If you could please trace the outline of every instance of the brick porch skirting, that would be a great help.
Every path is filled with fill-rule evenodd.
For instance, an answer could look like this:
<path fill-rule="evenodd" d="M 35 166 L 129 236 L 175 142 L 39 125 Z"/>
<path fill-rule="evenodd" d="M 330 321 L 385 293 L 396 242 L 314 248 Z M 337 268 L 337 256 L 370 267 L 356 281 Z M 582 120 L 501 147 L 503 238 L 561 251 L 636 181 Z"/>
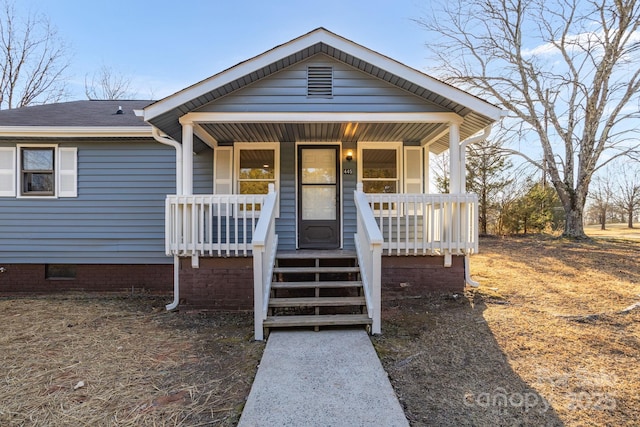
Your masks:
<path fill-rule="evenodd" d="M 47 277 L 50 272 L 45 264 L 0 264 L 6 270 L 0 273 L 0 295 L 18 295 L 73 291 L 100 292 L 139 292 L 143 291 L 169 295 L 173 289 L 173 265 L 160 264 L 162 265 L 80 264 L 70 266 L 75 277 Z"/>

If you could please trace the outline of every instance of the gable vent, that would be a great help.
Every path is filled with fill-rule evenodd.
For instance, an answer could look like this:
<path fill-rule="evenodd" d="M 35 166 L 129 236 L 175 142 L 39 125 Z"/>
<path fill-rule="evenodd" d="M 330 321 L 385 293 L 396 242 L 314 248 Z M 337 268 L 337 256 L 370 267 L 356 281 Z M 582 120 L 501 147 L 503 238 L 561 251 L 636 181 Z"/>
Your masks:
<path fill-rule="evenodd" d="M 307 95 L 310 97 L 333 97 L 333 68 L 330 66 L 309 66 L 307 69 Z"/>

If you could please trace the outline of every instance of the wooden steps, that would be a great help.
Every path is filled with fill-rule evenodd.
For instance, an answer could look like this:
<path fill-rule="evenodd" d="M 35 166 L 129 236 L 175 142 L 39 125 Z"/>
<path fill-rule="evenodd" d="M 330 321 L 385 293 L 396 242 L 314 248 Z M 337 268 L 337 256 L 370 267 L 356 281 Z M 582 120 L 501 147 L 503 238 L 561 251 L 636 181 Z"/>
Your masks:
<path fill-rule="evenodd" d="M 363 286 L 361 281 L 328 281 L 324 282 L 318 281 L 305 281 L 303 282 L 272 282 L 271 289 L 313 289 L 317 288 L 324 289 L 332 288 L 336 289 L 343 288 L 351 288 Z"/>
<path fill-rule="evenodd" d="M 269 314 L 263 324 L 266 331 L 272 328 L 312 327 L 317 330 L 321 327 L 329 326 L 333 327 L 361 325 L 366 326 L 372 323 L 366 311 L 366 303 L 360 278 L 360 270 L 355 252 L 347 251 L 304 251 L 277 253 L 269 302 Z"/>
<path fill-rule="evenodd" d="M 267 317 L 263 324 L 266 328 L 281 327 L 298 327 L 305 326 L 309 327 L 322 326 L 342 326 L 367 325 L 372 323 L 370 318 L 365 314 L 361 314 L 359 315 L 310 315 L 288 316 L 277 316 Z"/>
<path fill-rule="evenodd" d="M 364 296 L 358 297 L 309 297 L 287 298 L 271 298 L 269 302 L 269 307 L 309 307 L 348 306 L 362 306 L 366 304 Z"/>
<path fill-rule="evenodd" d="M 281 273 L 285 273 L 289 274 L 298 273 L 304 274 L 305 273 L 359 273 L 360 270 L 359 267 L 331 267 L 319 266 L 317 267 L 278 267 L 274 268 L 273 273 L 277 274 Z"/>

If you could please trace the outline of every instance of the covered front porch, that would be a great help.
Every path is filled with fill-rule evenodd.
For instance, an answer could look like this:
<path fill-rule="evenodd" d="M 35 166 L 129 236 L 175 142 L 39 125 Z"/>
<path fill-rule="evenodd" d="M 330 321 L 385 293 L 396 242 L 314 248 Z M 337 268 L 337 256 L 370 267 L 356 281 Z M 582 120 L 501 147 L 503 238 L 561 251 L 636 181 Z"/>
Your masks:
<path fill-rule="evenodd" d="M 501 117 L 500 110 L 487 102 L 324 29 L 319 28 L 217 74 L 145 108 L 141 114 L 152 127 L 155 140 L 176 149 L 176 193 L 166 198 L 166 254 L 175 258 L 174 302 L 167 308 L 175 308 L 180 301 L 180 274 L 189 274 L 203 292 L 194 294 L 193 300 L 218 287 L 253 300 L 256 323 L 256 338 L 261 338 L 264 324 L 274 324 L 268 313 L 288 301 L 273 301 L 273 281 L 288 274 L 277 264 L 282 253 L 316 250 L 313 265 L 296 267 L 304 279 L 291 279 L 296 287 L 317 289 L 305 302 L 322 306 L 334 303 L 334 297 L 318 295 L 329 270 L 342 277 L 329 284 L 334 287 L 357 285 L 350 302 L 365 301 L 363 310 L 373 333 L 380 333 L 381 284 L 391 259 L 412 261 L 413 280 L 426 280 L 419 267 L 437 261 L 442 271 L 455 272 L 458 285 L 465 281 L 461 260 L 477 250 L 477 200 L 465 191 L 465 146 L 486 139 L 491 125 Z M 431 194 L 430 156 L 449 151 L 449 194 Z M 338 260 L 331 269 L 327 266 L 328 252 L 355 253 L 355 262 Z M 235 262 L 240 265 L 225 283 L 214 273 Z M 253 296 L 238 291 L 248 280 L 234 281 L 252 271 Z M 212 273 L 199 274 L 205 263 Z"/>
<path fill-rule="evenodd" d="M 427 257 L 440 259 L 442 268 L 450 268 L 454 257 L 466 257 L 478 250 L 477 231 L 477 197 L 464 191 L 464 148 L 467 143 L 486 137 L 486 132 L 461 142 L 458 123 L 441 121 L 455 119 L 453 115 L 431 114 L 413 115 L 395 115 L 395 123 L 386 114 L 386 122 L 352 122 L 354 116 L 344 115 L 344 123 L 314 123 L 314 114 L 298 115 L 308 123 L 258 123 L 233 121 L 235 115 L 210 113 L 194 115 L 188 114 L 181 120 L 183 130 L 179 169 L 181 194 L 166 196 L 166 255 L 189 260 L 191 269 L 198 269 L 202 258 L 251 258 L 256 339 L 263 339 L 264 324 L 268 321 L 278 252 L 304 250 L 300 237 L 305 218 L 328 204 L 330 213 L 321 212 L 321 219 L 334 219 L 338 236 L 333 246 L 321 243 L 316 249 L 353 251 L 357 257 L 357 278 L 361 285 L 371 332 L 381 333 L 380 313 L 384 257 Z M 429 156 L 446 148 L 451 150 L 450 194 L 429 194 Z M 214 163 L 211 177 L 216 194 L 194 194 L 194 160 L 208 152 Z M 328 203 L 312 201 L 312 210 L 305 207 L 304 192 L 305 176 L 322 176 L 321 187 L 334 186 L 335 191 Z M 328 163 L 304 165 L 305 149 L 336 153 Z M 284 128 L 306 129 L 308 133 L 296 135 L 301 141 L 272 143 Z M 224 129 L 235 128 L 244 142 L 223 142 Z M 360 135 L 348 135 L 354 128 L 374 139 L 371 132 L 381 127 L 376 141 L 359 142 Z M 245 191 L 266 187 L 266 194 Z M 403 130 L 420 136 L 414 142 Z M 407 142 L 388 142 L 392 135 Z M 243 176 L 255 176 L 254 181 L 243 181 Z M 282 114 L 277 118 L 290 120 L 292 116 Z M 368 120 L 382 120 L 373 113 Z M 257 151 L 263 154 L 257 161 L 254 156 Z M 328 136 L 336 128 L 343 132 Z M 371 172 L 377 167 L 382 173 Z"/>

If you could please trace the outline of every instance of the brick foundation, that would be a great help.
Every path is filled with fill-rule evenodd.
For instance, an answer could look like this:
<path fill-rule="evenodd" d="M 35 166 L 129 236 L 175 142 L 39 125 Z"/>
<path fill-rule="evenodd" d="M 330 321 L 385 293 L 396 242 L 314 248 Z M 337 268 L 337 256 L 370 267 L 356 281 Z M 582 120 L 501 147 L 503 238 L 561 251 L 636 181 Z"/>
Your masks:
<path fill-rule="evenodd" d="M 129 292 L 133 290 L 170 294 L 173 289 L 173 265 L 77 265 L 75 279 L 46 279 L 44 264 L 11 264 L 2 266 L 7 270 L 0 274 L 0 295 L 35 294 L 70 291 L 103 292 Z M 180 259 L 180 306 L 185 309 L 247 311 L 253 310 L 253 258 L 200 258 L 200 268 L 192 269 L 190 258 Z M 464 288 L 464 257 L 454 255 L 451 268 L 443 267 L 443 257 L 400 257 L 382 257 L 382 297 L 412 296 L 435 292 L 462 292 Z"/>
<path fill-rule="evenodd" d="M 391 256 L 382 258 L 382 299 L 386 296 L 416 296 L 428 293 L 439 293 L 462 292 L 465 285 L 464 256 L 452 256 L 452 267 L 444 267 L 444 256 Z"/>
<path fill-rule="evenodd" d="M 199 268 L 195 269 L 191 267 L 191 258 L 180 259 L 180 307 L 191 309 L 227 310 L 238 311 L 253 310 L 253 257 L 245 258 L 199 258 Z"/>
<path fill-rule="evenodd" d="M 109 265 L 81 264 L 75 265 L 75 278 L 46 278 L 46 264 L 0 264 L 6 270 L 0 274 L 0 294 L 6 295 L 35 294 L 74 291 L 97 292 L 120 292 L 143 291 L 162 294 L 170 294 L 173 288 L 173 265 Z"/>

